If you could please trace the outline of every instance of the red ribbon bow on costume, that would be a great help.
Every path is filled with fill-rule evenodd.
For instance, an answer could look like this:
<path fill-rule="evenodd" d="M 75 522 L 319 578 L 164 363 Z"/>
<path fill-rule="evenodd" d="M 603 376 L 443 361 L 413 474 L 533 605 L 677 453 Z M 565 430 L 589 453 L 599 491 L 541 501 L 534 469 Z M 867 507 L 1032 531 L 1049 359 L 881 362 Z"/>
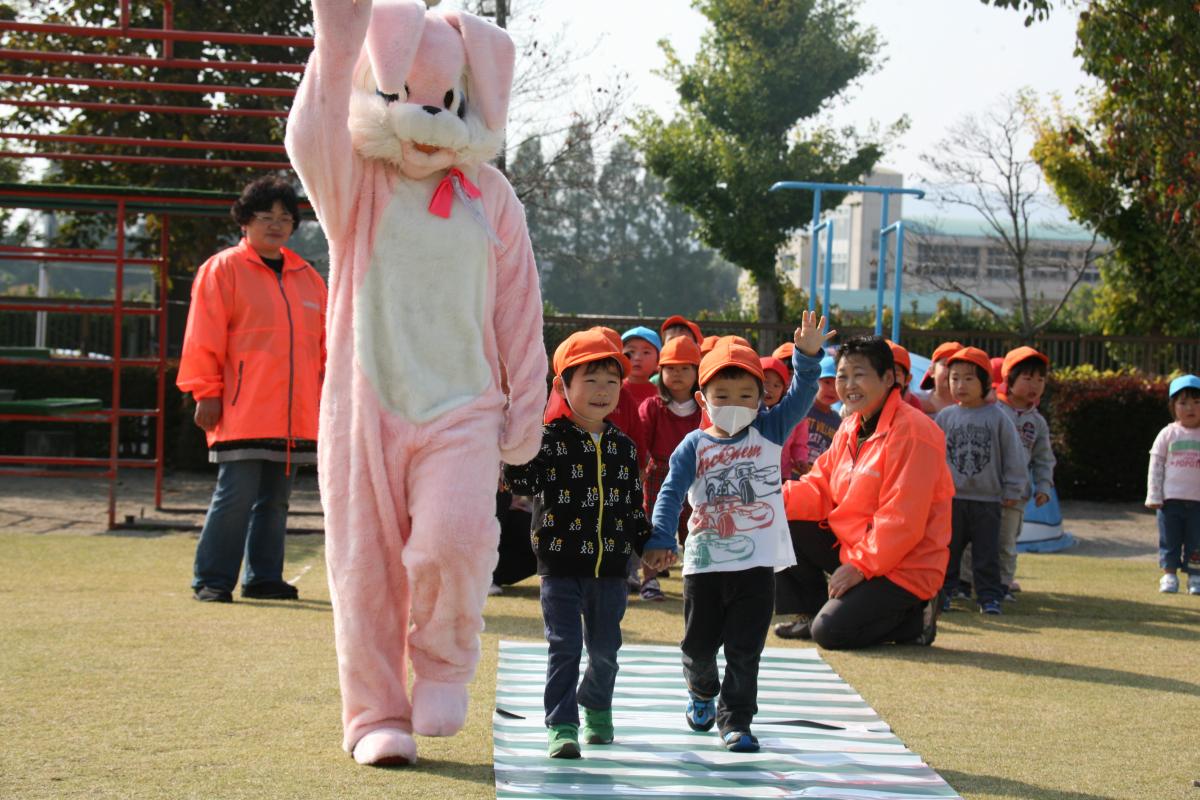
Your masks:
<path fill-rule="evenodd" d="M 481 197 L 481 190 L 471 182 L 459 168 L 451 168 L 448 173 L 441 181 L 436 188 L 428 208 L 429 212 L 445 219 L 450 217 L 455 193 L 453 179 L 457 178 L 461 188 L 468 198 L 475 199 Z"/>

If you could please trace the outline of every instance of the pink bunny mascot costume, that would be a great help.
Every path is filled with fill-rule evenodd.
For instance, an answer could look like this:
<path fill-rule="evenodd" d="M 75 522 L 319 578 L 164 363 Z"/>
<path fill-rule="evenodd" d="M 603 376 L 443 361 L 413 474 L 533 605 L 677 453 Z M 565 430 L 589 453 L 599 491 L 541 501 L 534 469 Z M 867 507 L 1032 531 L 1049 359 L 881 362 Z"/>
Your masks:
<path fill-rule="evenodd" d="M 413 764 L 417 755 L 412 733 L 448 737 L 462 728 L 467 710 L 467 686 L 478 662 L 483 603 L 497 557 L 498 528 L 494 500 L 500 462 L 525 463 L 540 447 L 546 369 L 538 279 L 521 205 L 502 173 L 487 164 L 502 144 L 514 61 L 513 43 L 501 29 L 466 13 L 428 13 L 423 3 L 399 0 L 314 0 L 315 46 L 288 120 L 286 146 L 330 243 L 331 261 L 327 336 L 329 351 L 320 415 L 319 467 L 343 709 L 344 746 L 360 764 Z M 415 673 L 411 701 L 406 691 L 408 659 Z"/>

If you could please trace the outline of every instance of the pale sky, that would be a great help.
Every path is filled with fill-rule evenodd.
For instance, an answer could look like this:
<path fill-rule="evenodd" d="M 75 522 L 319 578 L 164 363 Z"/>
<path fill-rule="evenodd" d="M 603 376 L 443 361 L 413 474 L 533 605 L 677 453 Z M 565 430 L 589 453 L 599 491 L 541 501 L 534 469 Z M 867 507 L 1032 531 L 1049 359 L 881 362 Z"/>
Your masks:
<path fill-rule="evenodd" d="M 1077 89 L 1088 81 L 1073 54 L 1076 16 L 1069 9 L 1055 8 L 1050 19 L 1024 28 L 1024 13 L 984 6 L 979 0 L 863 0 L 858 15 L 861 21 L 878 29 L 886 62 L 848 92 L 848 102 L 834 106 L 828 119 L 837 124 L 851 123 L 861 127 L 873 120 L 885 126 L 907 113 L 911 128 L 885 156 L 880 165 L 904 173 L 906 185 L 914 185 L 922 167 L 917 156 L 934 148 L 949 126 L 964 114 L 981 112 L 1001 97 L 1028 86 L 1044 97 L 1055 91 L 1073 106 Z M 652 73 L 665 63 L 656 41 L 666 37 L 685 61 L 690 61 L 708 22 L 685 0 L 607 0 L 603 2 L 555 2 L 551 0 L 509 0 L 517 12 L 512 25 L 515 33 L 525 24 L 525 8 L 540 16 L 543 31 L 564 31 L 567 42 L 580 50 L 595 49 L 579 65 L 581 91 L 620 70 L 628 74 L 628 114 L 646 105 L 668 118 L 677 106 L 673 85 Z M 920 205 L 906 200 L 905 216 L 921 213 Z M 447 0 L 446 6 L 461 6 L 461 0 Z"/>

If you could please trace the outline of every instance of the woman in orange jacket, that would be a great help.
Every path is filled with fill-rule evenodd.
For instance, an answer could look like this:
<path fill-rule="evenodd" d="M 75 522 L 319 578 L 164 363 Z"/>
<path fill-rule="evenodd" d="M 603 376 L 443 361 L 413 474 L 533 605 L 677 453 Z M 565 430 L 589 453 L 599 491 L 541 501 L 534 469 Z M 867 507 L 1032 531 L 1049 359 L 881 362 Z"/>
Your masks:
<path fill-rule="evenodd" d="M 230 603 L 244 552 L 246 561 L 241 594 L 248 599 L 297 599 L 297 589 L 282 578 L 287 511 L 295 465 L 316 463 L 317 418 L 324 363 L 325 284 L 310 264 L 284 246 L 300 218 L 296 192 L 283 178 L 263 177 L 246 186 L 230 212 L 245 236 L 238 244 L 212 256 L 199 269 L 194 280 L 177 385 L 196 400 L 195 423 L 205 431 L 212 461 L 219 464 L 217 483 L 197 548 L 192 586 L 196 600 Z"/>
<path fill-rule="evenodd" d="M 896 390 L 892 352 L 884 338 L 861 336 L 847 340 L 837 354 L 836 390 L 848 414 L 829 447 L 801 479 L 784 484 L 785 508 L 789 519 L 821 521 L 821 529 L 794 541 L 798 566 L 808 571 L 808 579 L 823 585 L 829 572 L 827 601 L 809 611 L 811 639 L 827 649 L 851 649 L 887 642 L 932 644 L 941 607 L 939 594 L 948 562 L 953 482 L 946 463 L 945 442 L 942 432 L 926 415 L 905 403 Z"/>

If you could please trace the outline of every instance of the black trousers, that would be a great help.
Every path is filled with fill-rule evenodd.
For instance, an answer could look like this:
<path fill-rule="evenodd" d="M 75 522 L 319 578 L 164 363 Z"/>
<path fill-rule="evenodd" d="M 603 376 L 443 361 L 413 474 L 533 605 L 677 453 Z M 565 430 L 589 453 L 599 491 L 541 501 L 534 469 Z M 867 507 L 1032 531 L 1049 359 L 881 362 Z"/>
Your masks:
<path fill-rule="evenodd" d="M 690 692 L 706 700 L 720 695 L 717 711 L 717 725 L 722 735 L 732 731 L 747 731 L 757 710 L 757 683 L 760 660 L 770 624 L 774 605 L 774 571 L 767 566 L 737 571 L 684 575 L 683 587 L 685 632 L 681 645 L 684 677 Z M 718 674 L 717 654 L 723 644 L 726 664 L 723 681 Z"/>
<path fill-rule="evenodd" d="M 835 559 L 837 555 L 837 540 L 828 531 L 820 528 L 818 521 L 788 521 L 793 548 L 797 555 L 797 564 L 776 574 L 776 590 L 775 609 L 777 614 L 802 615 L 812 618 L 818 613 L 828 599 L 828 583 L 824 567 L 809 560 L 799 558 L 802 548 L 811 545 L 811 537 L 824 535 L 823 542 L 833 541 L 829 546 Z"/>
<path fill-rule="evenodd" d="M 493 574 L 493 583 L 499 586 L 512 585 L 537 573 L 536 556 L 532 547 L 530 534 L 531 524 L 531 515 L 527 512 L 510 508 L 512 496 L 509 492 L 498 492 L 497 497 L 497 517 L 500 523 L 501 532 L 498 546 L 498 562 Z"/>
<path fill-rule="evenodd" d="M 829 599 L 827 587 L 824 600 L 815 613 L 800 608 L 799 613 L 811 613 L 810 629 L 813 639 L 819 646 L 828 649 L 858 649 L 883 643 L 912 641 L 922 632 L 925 601 L 883 576 L 862 581 L 837 599 Z M 840 546 L 835 536 L 828 530 L 817 528 L 800 537 L 793 537 L 797 561 L 807 573 L 819 572 L 821 585 L 826 586 L 825 574 L 834 572 L 840 565 Z"/>
<path fill-rule="evenodd" d="M 999 539 L 1002 507 L 999 502 L 964 500 L 956 498 L 952 502 L 952 534 L 950 546 L 950 560 L 947 568 L 944 586 L 948 593 L 959 585 L 961 563 L 963 551 L 969 542 L 972 549 L 972 578 L 976 596 L 980 603 L 988 601 L 1000 601 L 1005 593 L 1001 581 Z"/>

